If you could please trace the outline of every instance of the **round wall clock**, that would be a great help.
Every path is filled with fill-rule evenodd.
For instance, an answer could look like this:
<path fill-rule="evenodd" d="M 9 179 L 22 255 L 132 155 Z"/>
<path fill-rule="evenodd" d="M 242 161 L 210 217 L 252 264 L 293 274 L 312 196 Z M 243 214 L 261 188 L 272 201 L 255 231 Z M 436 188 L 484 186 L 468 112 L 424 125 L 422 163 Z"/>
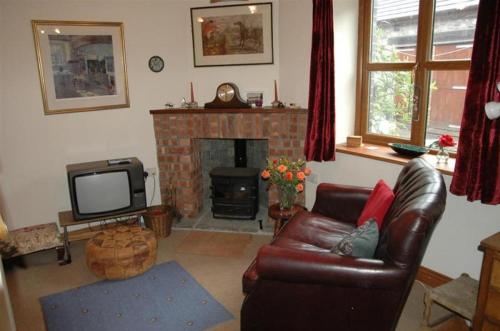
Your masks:
<path fill-rule="evenodd" d="M 215 97 L 213 101 L 205 104 L 205 108 L 250 108 L 251 106 L 241 98 L 238 87 L 234 83 L 228 82 L 220 84 L 217 88 Z"/>
<path fill-rule="evenodd" d="M 164 67 L 164 63 L 163 59 L 159 56 L 152 56 L 149 60 L 148 64 L 151 71 L 155 72 L 157 73 L 162 71 Z"/>

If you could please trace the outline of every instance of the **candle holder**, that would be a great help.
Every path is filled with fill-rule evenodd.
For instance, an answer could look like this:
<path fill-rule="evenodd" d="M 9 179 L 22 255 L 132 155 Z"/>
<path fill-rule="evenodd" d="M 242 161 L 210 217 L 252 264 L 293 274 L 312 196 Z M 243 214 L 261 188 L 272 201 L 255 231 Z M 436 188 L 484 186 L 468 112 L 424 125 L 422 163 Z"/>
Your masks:
<path fill-rule="evenodd" d="M 277 82 L 278 81 L 274 80 L 274 101 L 271 102 L 271 106 L 274 108 L 284 108 L 284 104 L 280 101 L 279 102 L 278 93 Z"/>
<path fill-rule="evenodd" d="M 199 102 L 195 101 L 194 92 L 193 84 L 194 83 L 190 82 L 190 101 L 188 102 L 184 102 L 184 107 L 187 108 L 198 108 L 198 103 Z"/>

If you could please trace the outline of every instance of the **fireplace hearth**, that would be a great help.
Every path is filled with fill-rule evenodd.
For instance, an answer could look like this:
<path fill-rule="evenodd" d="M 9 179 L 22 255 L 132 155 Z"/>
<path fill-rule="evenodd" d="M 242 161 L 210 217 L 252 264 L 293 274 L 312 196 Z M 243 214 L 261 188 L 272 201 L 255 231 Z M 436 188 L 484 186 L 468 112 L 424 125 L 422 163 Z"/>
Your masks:
<path fill-rule="evenodd" d="M 258 211 L 259 201 L 259 182 L 258 184 L 260 170 L 257 168 L 246 168 L 218 167 L 210 170 L 211 184 L 212 213 L 214 218 L 245 219 L 255 220 L 255 217 Z"/>

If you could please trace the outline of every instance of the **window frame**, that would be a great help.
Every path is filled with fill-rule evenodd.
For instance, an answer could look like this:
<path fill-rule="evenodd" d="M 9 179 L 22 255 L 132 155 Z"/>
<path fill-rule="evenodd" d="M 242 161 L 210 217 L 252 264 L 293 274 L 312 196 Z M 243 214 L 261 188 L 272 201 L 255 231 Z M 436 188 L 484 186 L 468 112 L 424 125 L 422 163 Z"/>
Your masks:
<path fill-rule="evenodd" d="M 434 16 L 435 0 L 419 0 L 419 7 L 417 32 L 416 55 L 415 62 L 370 62 L 370 57 L 372 30 L 372 9 L 374 0 L 360 0 L 358 18 L 358 40 L 356 98 L 355 133 L 363 137 L 363 141 L 374 144 L 385 145 L 390 142 L 408 143 L 421 146 L 425 146 L 425 139 L 430 92 L 429 81 L 432 71 L 470 70 L 470 60 L 433 60 L 432 57 Z M 368 130 L 369 94 L 369 73 L 377 71 L 399 71 L 397 70 L 413 72 L 414 76 L 414 96 L 418 97 L 417 110 L 411 121 L 411 132 L 410 139 L 393 136 L 369 133 Z"/>

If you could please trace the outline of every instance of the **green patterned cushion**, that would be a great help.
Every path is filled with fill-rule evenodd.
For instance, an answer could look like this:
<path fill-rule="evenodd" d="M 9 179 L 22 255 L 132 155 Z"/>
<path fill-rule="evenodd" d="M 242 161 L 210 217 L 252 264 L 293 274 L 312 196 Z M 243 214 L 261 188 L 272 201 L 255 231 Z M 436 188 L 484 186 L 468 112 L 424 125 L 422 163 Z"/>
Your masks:
<path fill-rule="evenodd" d="M 366 222 L 347 235 L 334 247 L 330 251 L 336 254 L 364 258 L 373 258 L 374 253 L 378 243 L 379 233 L 377 223 L 373 217 Z"/>

